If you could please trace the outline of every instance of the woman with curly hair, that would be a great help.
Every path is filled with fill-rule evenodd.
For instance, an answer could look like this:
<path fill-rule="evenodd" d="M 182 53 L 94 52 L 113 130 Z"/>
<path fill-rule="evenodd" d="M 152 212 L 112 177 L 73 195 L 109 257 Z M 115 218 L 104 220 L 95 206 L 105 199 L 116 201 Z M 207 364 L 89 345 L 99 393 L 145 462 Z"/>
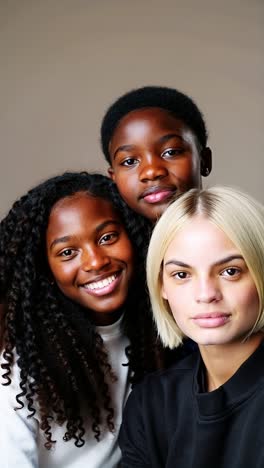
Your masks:
<path fill-rule="evenodd" d="M 144 261 L 148 237 L 148 226 L 142 218 L 131 211 L 120 198 L 111 180 L 101 175 L 83 172 L 65 174 L 50 179 L 37 186 L 16 202 L 0 226 L 0 296 L 4 306 L 4 318 L 1 363 L 2 372 L 0 389 L 1 435 L 1 467 L 71 467 L 108 468 L 117 466 L 120 459 L 117 439 L 123 407 L 132 384 L 142 379 L 145 374 L 164 365 L 165 358 L 152 324 L 147 294 L 145 290 Z"/>

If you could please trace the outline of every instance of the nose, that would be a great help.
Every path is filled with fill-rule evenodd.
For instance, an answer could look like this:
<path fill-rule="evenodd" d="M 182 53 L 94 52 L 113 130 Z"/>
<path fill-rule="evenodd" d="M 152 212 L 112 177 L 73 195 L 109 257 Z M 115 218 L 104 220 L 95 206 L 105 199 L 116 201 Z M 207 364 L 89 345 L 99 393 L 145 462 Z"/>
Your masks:
<path fill-rule="evenodd" d="M 162 179 L 168 175 L 168 172 L 166 167 L 166 163 L 160 157 L 156 156 L 149 155 L 146 159 L 142 165 L 141 169 L 140 178 L 141 181 L 144 182 Z"/>
<path fill-rule="evenodd" d="M 216 279 L 210 278 L 204 278 L 199 280 L 198 280 L 195 293 L 196 297 L 196 302 L 201 303 L 208 303 L 217 302 L 221 300 L 222 298 L 222 293 L 220 289 L 219 285 Z"/>
<path fill-rule="evenodd" d="M 104 268 L 111 263 L 110 257 L 107 254 L 104 249 L 100 248 L 100 246 L 94 246 L 86 249 L 85 250 L 82 255 L 82 269 L 85 271 L 99 271 Z"/>

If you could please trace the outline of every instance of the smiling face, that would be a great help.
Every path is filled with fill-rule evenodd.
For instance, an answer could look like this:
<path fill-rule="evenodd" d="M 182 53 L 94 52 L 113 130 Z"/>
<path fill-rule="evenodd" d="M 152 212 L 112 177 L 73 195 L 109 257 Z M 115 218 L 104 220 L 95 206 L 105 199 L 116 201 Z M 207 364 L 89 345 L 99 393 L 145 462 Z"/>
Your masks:
<path fill-rule="evenodd" d="M 205 151 L 205 156 L 199 154 L 196 140 L 192 132 L 179 120 L 165 110 L 158 108 L 147 108 L 133 111 L 123 117 L 113 134 L 109 147 L 111 162 L 110 175 L 115 182 L 122 197 L 132 209 L 150 220 L 155 221 L 161 215 L 168 205 L 173 195 L 178 192 L 184 192 L 191 188 L 201 186 L 201 157 L 204 171 L 203 175 L 210 173 L 211 165 L 211 151 Z"/>
<path fill-rule="evenodd" d="M 133 271 L 133 251 L 132 246 L 118 215 L 109 202 L 99 198 L 95 198 L 83 193 L 78 193 L 73 196 L 62 199 L 55 204 L 50 215 L 46 236 L 47 257 L 50 269 L 57 285 L 64 295 L 84 307 L 90 309 L 90 313 L 95 323 L 100 324 L 112 323 L 116 318 L 114 313 L 120 309 L 126 300 L 129 286 Z"/>
<path fill-rule="evenodd" d="M 186 336 L 190 337 L 202 347 L 208 345 L 222 345 L 236 342 L 240 343 L 252 329 L 258 317 L 259 311 L 259 299 L 256 287 L 242 255 L 226 234 L 207 219 L 197 215 L 180 229 L 167 249 L 164 259 L 162 295 L 168 302 L 176 323 Z"/>

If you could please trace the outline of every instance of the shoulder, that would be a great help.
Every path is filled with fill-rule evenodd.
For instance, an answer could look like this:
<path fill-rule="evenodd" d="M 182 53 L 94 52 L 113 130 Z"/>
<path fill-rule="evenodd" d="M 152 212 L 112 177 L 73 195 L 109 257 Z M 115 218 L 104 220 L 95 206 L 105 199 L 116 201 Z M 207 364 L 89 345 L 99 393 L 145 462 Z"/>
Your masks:
<path fill-rule="evenodd" d="M 168 447 L 169 434 L 173 433 L 179 419 L 179 413 L 182 413 L 183 402 L 188 402 L 191 408 L 190 413 L 192 413 L 192 399 L 193 377 L 196 369 L 199 352 L 195 352 L 166 370 L 153 373 L 146 376 L 143 382 L 135 386 L 128 399 L 124 412 L 119 441 L 125 466 L 165 466 Z"/>
<path fill-rule="evenodd" d="M 158 400 L 159 405 L 166 401 L 170 393 L 174 392 L 176 390 L 178 394 L 181 392 L 185 392 L 186 388 L 193 382 L 193 375 L 196 368 L 199 354 L 198 352 L 195 352 L 190 355 L 176 364 L 165 370 L 157 371 L 146 376 L 142 382 L 136 385 L 130 395 L 129 400 L 135 401 L 136 400 L 142 404 L 146 403 L 149 406 L 152 401 L 154 405 Z"/>
<path fill-rule="evenodd" d="M 199 353 L 195 352 L 174 364 L 167 369 L 154 372 L 148 375 L 144 378 L 143 382 L 137 385 L 137 387 L 143 386 L 142 387 L 155 384 L 156 385 L 161 385 L 167 382 L 173 381 L 183 377 L 183 375 L 187 375 L 193 372 L 196 366 Z"/>

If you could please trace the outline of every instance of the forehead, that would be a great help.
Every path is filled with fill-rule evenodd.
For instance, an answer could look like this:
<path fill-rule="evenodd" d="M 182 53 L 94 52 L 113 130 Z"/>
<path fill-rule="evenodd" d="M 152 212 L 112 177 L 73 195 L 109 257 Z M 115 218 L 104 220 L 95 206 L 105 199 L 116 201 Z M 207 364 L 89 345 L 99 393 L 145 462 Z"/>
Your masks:
<path fill-rule="evenodd" d="M 193 151 L 199 151 L 199 146 L 197 138 L 191 129 L 182 121 L 178 119 L 167 111 L 162 109 L 152 107 L 154 108 L 149 108 L 139 109 L 132 111 L 122 118 L 116 128 L 109 143 L 109 151 L 112 158 L 117 149 L 123 145 L 127 145 L 144 148 L 158 144 L 164 136 L 170 135 L 175 137 L 181 139 L 192 147 Z"/>
<path fill-rule="evenodd" d="M 168 257 L 177 255 L 177 260 L 183 260 L 191 264 L 198 261 L 203 263 L 209 261 L 217 261 L 223 255 L 237 253 L 239 250 L 225 232 L 208 219 L 201 215 L 197 215 L 185 223 L 175 234 L 165 253 L 164 259 L 167 259 Z"/>
<path fill-rule="evenodd" d="M 183 129 L 190 130 L 188 126 L 185 123 L 185 122 L 178 118 L 167 110 L 155 107 L 151 107 L 147 108 L 137 109 L 130 112 L 123 117 L 118 124 L 113 134 L 113 138 L 118 135 L 121 136 L 125 132 L 134 131 L 136 134 L 142 128 L 142 124 L 144 124 L 150 128 L 152 127 L 154 131 L 158 128 L 168 130 Z"/>
<path fill-rule="evenodd" d="M 111 220 L 119 221 L 119 216 L 110 202 L 101 198 L 95 197 L 83 192 L 79 192 L 72 196 L 66 197 L 58 201 L 53 207 L 50 214 L 48 226 L 48 232 L 54 229 L 71 227 L 71 230 L 74 229 L 75 224 L 85 224 L 87 230 L 92 224 L 96 224 L 107 220 Z"/>

